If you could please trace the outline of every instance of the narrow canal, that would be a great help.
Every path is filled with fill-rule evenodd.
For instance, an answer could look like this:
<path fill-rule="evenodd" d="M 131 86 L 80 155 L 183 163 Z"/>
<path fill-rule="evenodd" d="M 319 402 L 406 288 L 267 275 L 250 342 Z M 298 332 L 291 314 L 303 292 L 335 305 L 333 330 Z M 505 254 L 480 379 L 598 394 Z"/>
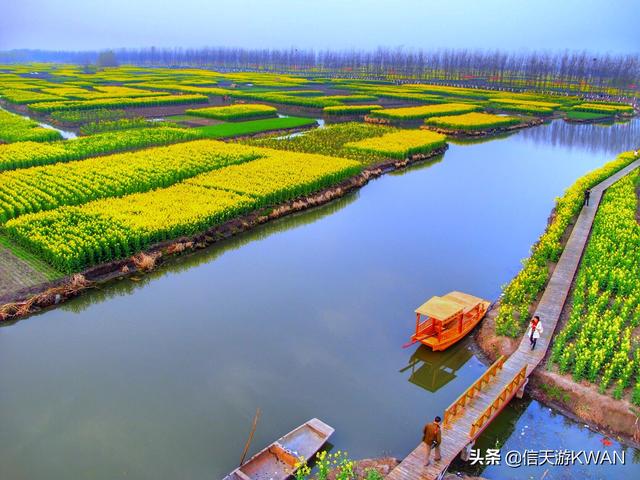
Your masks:
<path fill-rule="evenodd" d="M 402 457 L 418 444 L 422 423 L 444 410 L 485 368 L 465 341 L 439 355 L 418 348 L 402 349 L 413 329 L 413 309 L 427 298 L 457 289 L 490 299 L 498 297 L 501 285 L 513 277 L 544 227 L 555 198 L 577 178 L 639 142 L 640 121 L 609 126 L 571 125 L 558 121 L 491 141 L 451 145 L 444 158 L 375 180 L 360 191 L 321 208 L 277 221 L 168 266 L 142 279 L 122 281 L 53 310 L 0 329 L 0 479 L 217 479 L 237 465 L 257 406 L 263 413 L 251 449 L 260 448 L 315 415 L 336 428 L 332 443 L 355 458 L 391 455 Z M 600 437 L 533 402 L 517 402 L 482 437 L 485 446 L 505 442 L 505 447 L 537 449 L 576 448 L 600 444 Z M 572 470 L 572 478 L 630 478 L 640 472 L 631 451 L 623 468 Z M 541 478 L 544 467 L 527 471 L 490 467 L 484 472 L 488 478 Z M 550 471 L 545 478 L 565 478 L 567 471 Z"/>

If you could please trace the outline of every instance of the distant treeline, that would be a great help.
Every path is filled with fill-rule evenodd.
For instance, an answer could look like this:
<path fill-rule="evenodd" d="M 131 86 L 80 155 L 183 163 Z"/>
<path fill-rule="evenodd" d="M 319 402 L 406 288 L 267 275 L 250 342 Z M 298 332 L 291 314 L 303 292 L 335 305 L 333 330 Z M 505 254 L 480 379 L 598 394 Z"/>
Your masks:
<path fill-rule="evenodd" d="M 208 67 L 229 70 L 260 70 L 284 72 L 310 72 L 358 77 L 485 81 L 514 87 L 521 86 L 523 80 L 539 88 L 561 88 L 562 84 L 577 85 L 583 82 L 598 88 L 614 87 L 619 89 L 637 91 L 640 87 L 640 54 L 615 55 L 565 51 L 556 53 L 540 52 L 515 53 L 498 51 L 462 50 L 436 50 L 432 51 L 379 48 L 374 51 L 347 51 L 283 49 L 248 49 L 223 47 L 194 49 L 152 48 L 114 50 L 119 63 L 140 65 Z M 0 63 L 31 62 L 58 62 L 82 64 L 95 63 L 100 51 L 69 52 L 63 51 L 14 50 L 0 53 Z"/>

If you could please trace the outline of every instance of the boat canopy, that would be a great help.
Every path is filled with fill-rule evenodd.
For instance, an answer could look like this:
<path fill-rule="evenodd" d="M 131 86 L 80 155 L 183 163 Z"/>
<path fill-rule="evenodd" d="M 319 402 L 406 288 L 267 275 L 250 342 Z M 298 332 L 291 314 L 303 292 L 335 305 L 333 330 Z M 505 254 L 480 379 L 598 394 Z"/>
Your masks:
<path fill-rule="evenodd" d="M 414 312 L 434 319 L 443 321 L 448 319 L 461 311 L 464 307 L 458 302 L 438 296 L 434 296 L 415 310 Z"/>

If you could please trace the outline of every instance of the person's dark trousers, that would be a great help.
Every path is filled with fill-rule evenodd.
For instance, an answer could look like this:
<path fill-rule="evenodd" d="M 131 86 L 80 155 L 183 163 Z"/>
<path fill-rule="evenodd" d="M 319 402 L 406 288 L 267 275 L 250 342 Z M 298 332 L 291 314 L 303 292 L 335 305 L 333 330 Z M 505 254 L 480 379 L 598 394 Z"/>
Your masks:
<path fill-rule="evenodd" d="M 536 344 L 537 340 L 537 338 L 533 338 L 531 341 L 531 350 L 535 349 Z"/>

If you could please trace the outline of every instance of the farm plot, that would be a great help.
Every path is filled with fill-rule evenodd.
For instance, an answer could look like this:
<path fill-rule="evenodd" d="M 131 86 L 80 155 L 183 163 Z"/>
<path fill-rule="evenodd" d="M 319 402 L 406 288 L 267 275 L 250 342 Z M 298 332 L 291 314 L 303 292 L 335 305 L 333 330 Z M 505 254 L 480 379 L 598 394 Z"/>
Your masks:
<path fill-rule="evenodd" d="M 0 145 L 0 172 L 4 171 L 71 161 L 103 154 L 146 147 L 175 143 L 202 138 L 200 132 L 194 130 L 166 127 L 155 127 L 102 133 L 61 142 L 61 141 L 47 143 L 27 141 L 4 145 Z"/>
<path fill-rule="evenodd" d="M 278 110 L 274 107 L 260 104 L 236 104 L 219 107 L 209 107 L 197 109 L 189 109 L 185 111 L 186 114 L 226 121 L 235 120 L 254 119 L 260 117 L 275 117 Z"/>
<path fill-rule="evenodd" d="M 352 160 L 345 159 L 316 154 L 302 154 L 264 149 L 265 157 L 240 165 L 236 165 L 198 176 L 184 182 L 185 183 L 231 191 L 255 197 L 260 206 L 277 203 L 302 195 L 310 194 L 360 172 L 362 165 Z"/>
<path fill-rule="evenodd" d="M 481 109 L 481 107 L 477 105 L 454 103 L 447 103 L 443 104 L 439 104 L 411 107 L 376 110 L 370 113 L 370 117 L 404 121 L 411 120 L 418 120 L 430 117 L 434 117 L 444 115 L 450 115 L 471 112 Z"/>
<path fill-rule="evenodd" d="M 32 141 L 36 142 L 57 140 L 61 139 L 60 133 L 55 130 L 42 128 L 36 122 L 18 115 L 14 114 L 0 108 L 0 142 L 8 142 L 6 143 L 25 141 Z"/>
<path fill-rule="evenodd" d="M 94 264 L 128 256 L 155 242 L 199 232 L 242 213 L 269 204 L 275 203 L 318 190 L 359 172 L 362 168 L 359 163 L 345 159 L 261 149 L 253 149 L 239 145 L 222 144 L 231 151 L 235 148 L 243 153 L 237 153 L 235 158 L 247 160 L 248 155 L 260 155 L 258 159 L 248 162 L 246 168 L 223 168 L 218 176 L 206 173 L 169 187 L 120 197 L 102 199 L 79 206 L 64 206 L 53 210 L 22 216 L 6 223 L 5 230 L 14 241 L 33 252 L 61 271 L 73 272 Z"/>
<path fill-rule="evenodd" d="M 365 164 L 369 164 L 383 161 L 388 158 L 381 154 L 354 150 L 345 147 L 345 144 L 379 136 L 400 130 L 391 127 L 350 122 L 337 125 L 331 125 L 321 129 L 314 129 L 300 136 L 284 139 L 275 138 L 253 139 L 246 140 L 242 143 L 253 145 L 262 146 L 282 150 L 311 153 L 350 158 Z"/>
<path fill-rule="evenodd" d="M 202 95 L 170 95 L 168 96 L 158 96 L 127 98 L 104 98 L 82 101 L 41 102 L 29 105 L 30 109 L 37 112 L 47 113 L 65 110 L 76 110 L 105 108 L 136 107 L 161 106 L 200 103 L 206 103 L 209 97 Z"/>
<path fill-rule="evenodd" d="M 323 113 L 327 115 L 338 116 L 344 116 L 365 114 L 370 112 L 374 110 L 382 109 L 383 107 L 379 105 L 343 105 L 341 106 L 331 106 L 323 108 Z"/>
<path fill-rule="evenodd" d="M 206 138 L 232 138 L 257 134 L 258 133 L 278 131 L 302 128 L 307 127 L 311 128 L 317 125 L 316 119 L 297 117 L 282 117 L 247 121 L 243 122 L 232 122 L 200 127 L 193 129 Z"/>
<path fill-rule="evenodd" d="M 600 393 L 608 391 L 617 399 L 622 398 L 627 388 L 633 384 L 632 401 L 640 405 L 640 350 L 635 343 L 633 331 L 640 325 L 640 248 L 640 226 L 636 219 L 638 204 L 635 192 L 640 176 L 637 170 L 607 190 L 595 218 L 593 228 L 576 279 L 570 316 L 565 326 L 555 339 L 552 351 L 552 360 L 562 374 L 570 372 L 576 381 L 584 379 L 599 384 Z"/>
<path fill-rule="evenodd" d="M 578 112 L 588 112 L 592 113 L 613 115 L 620 114 L 633 114 L 633 108 L 629 105 L 623 104 L 601 103 L 583 103 L 572 107 L 572 110 Z"/>
<path fill-rule="evenodd" d="M 236 163 L 252 160 L 260 156 L 256 149 L 209 140 L 201 140 L 174 145 L 81 160 L 75 162 L 43 166 L 0 173 L 0 223 L 24 214 L 53 209 L 66 205 L 78 205 L 97 199 L 142 192 L 157 188 L 166 187 L 201 173 Z"/>
<path fill-rule="evenodd" d="M 495 115 L 484 113 L 473 112 L 461 115 L 434 117 L 425 119 L 425 125 L 435 127 L 441 128 L 452 131 L 459 131 L 463 132 L 470 131 L 480 131 L 508 127 L 521 123 L 521 119 L 516 117 Z"/>
<path fill-rule="evenodd" d="M 360 152 L 377 154 L 391 158 L 404 159 L 410 156 L 418 154 L 428 154 L 446 145 L 446 136 L 437 133 L 424 130 L 404 130 L 396 132 L 389 133 L 382 136 L 365 139 L 357 142 L 352 142 L 345 144 L 345 148 Z"/>

